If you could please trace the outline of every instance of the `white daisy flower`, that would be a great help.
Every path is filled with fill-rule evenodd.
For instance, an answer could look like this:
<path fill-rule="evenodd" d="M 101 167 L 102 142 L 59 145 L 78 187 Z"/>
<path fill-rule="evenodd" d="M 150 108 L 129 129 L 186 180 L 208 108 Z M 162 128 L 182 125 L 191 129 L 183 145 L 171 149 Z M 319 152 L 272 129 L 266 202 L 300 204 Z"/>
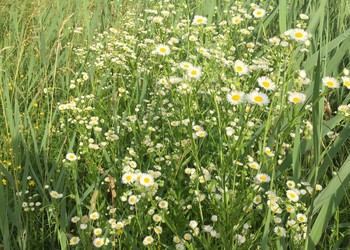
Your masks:
<path fill-rule="evenodd" d="M 74 236 L 70 239 L 69 244 L 70 245 L 76 245 L 80 242 L 80 238 L 76 236 Z"/>
<path fill-rule="evenodd" d="M 232 19 L 232 23 L 236 25 L 241 23 L 243 20 L 240 16 L 234 16 Z"/>
<path fill-rule="evenodd" d="M 58 193 L 58 192 L 53 190 L 53 191 L 50 192 L 50 196 L 53 198 L 58 199 L 63 197 L 63 194 Z"/>
<path fill-rule="evenodd" d="M 302 223 L 306 223 L 307 221 L 307 216 L 301 213 L 298 213 L 297 216 L 297 220 Z"/>
<path fill-rule="evenodd" d="M 95 238 L 93 242 L 93 244 L 96 248 L 100 248 L 101 247 L 105 244 L 105 239 L 103 238 L 98 238 L 100 237 L 96 238 Z"/>
<path fill-rule="evenodd" d="M 228 102 L 233 105 L 237 105 L 243 102 L 244 102 L 244 96 L 245 96 L 244 92 L 240 91 L 233 91 L 229 93 L 226 96 Z"/>
<path fill-rule="evenodd" d="M 130 184 L 134 182 L 135 180 L 134 174 L 129 172 L 128 173 L 124 173 L 122 177 L 122 183 L 126 184 Z"/>
<path fill-rule="evenodd" d="M 325 76 L 327 77 L 322 78 L 322 81 L 325 86 L 329 88 L 338 88 L 340 87 L 339 82 L 336 78 L 332 77 Z"/>
<path fill-rule="evenodd" d="M 293 103 L 296 104 L 305 102 L 306 98 L 307 97 L 303 94 L 298 92 L 289 92 L 288 95 L 288 101 Z"/>
<path fill-rule="evenodd" d="M 191 63 L 187 62 L 181 62 L 179 65 L 180 68 L 186 70 L 190 70 L 188 69 L 193 68 L 193 65 Z"/>
<path fill-rule="evenodd" d="M 264 16 L 265 16 L 266 12 L 264 9 L 260 8 L 256 8 L 253 12 L 253 16 L 256 18 L 260 18 Z"/>
<path fill-rule="evenodd" d="M 253 169 L 259 170 L 261 167 L 259 163 L 255 162 L 252 162 L 248 163 L 248 166 Z"/>
<path fill-rule="evenodd" d="M 188 70 L 188 74 L 187 74 L 190 78 L 194 78 L 199 79 L 201 77 L 202 73 L 200 68 L 198 67 L 193 67 L 189 69 Z"/>
<path fill-rule="evenodd" d="M 152 236 L 148 236 L 144 238 L 143 243 L 144 245 L 148 245 L 153 243 L 154 241 L 153 237 Z"/>
<path fill-rule="evenodd" d="M 305 42 L 307 39 L 308 41 L 309 35 L 305 30 L 297 28 L 298 29 L 292 29 L 290 33 L 290 37 L 294 40 L 298 42 Z"/>
<path fill-rule="evenodd" d="M 282 237 L 286 237 L 286 232 L 285 228 L 284 228 L 280 226 L 276 226 L 274 229 L 275 234 L 278 236 Z"/>
<path fill-rule="evenodd" d="M 157 46 L 155 50 L 156 53 L 163 56 L 169 55 L 171 51 L 169 47 L 169 46 L 162 44 L 161 44 Z"/>
<path fill-rule="evenodd" d="M 128 202 L 130 205 L 134 205 L 138 202 L 138 198 L 134 195 L 131 195 L 130 197 L 129 195 Z"/>
<path fill-rule="evenodd" d="M 266 90 L 273 91 L 276 87 L 275 83 L 269 78 L 264 76 L 263 77 L 259 77 L 257 80 L 260 87 L 264 88 Z"/>
<path fill-rule="evenodd" d="M 259 173 L 261 174 L 257 174 L 255 177 L 255 181 L 256 179 L 257 183 L 266 183 L 270 182 L 271 179 L 269 175 L 263 173 Z"/>
<path fill-rule="evenodd" d="M 207 22 L 207 18 L 205 17 L 196 15 L 194 18 L 193 23 L 192 21 L 192 25 L 197 25 L 206 24 Z"/>
<path fill-rule="evenodd" d="M 244 75 L 248 74 L 248 72 L 249 70 L 247 65 L 243 62 L 239 60 L 236 60 L 234 64 L 234 68 L 235 72 L 239 74 L 240 75 Z"/>
<path fill-rule="evenodd" d="M 299 198 L 299 196 L 297 192 L 293 190 L 287 190 L 286 193 L 287 196 L 290 201 L 294 202 L 298 202 Z"/>
<path fill-rule="evenodd" d="M 343 84 L 346 88 L 350 89 L 350 77 L 344 76 L 342 77 L 341 78 L 343 82 Z"/>
<path fill-rule="evenodd" d="M 72 162 L 77 160 L 77 156 L 73 153 L 68 153 L 67 152 L 66 157 L 67 160 Z"/>
<path fill-rule="evenodd" d="M 140 179 L 139 180 L 141 185 L 147 187 L 153 186 L 154 182 L 154 177 L 152 175 L 143 173 L 140 175 Z"/>
<path fill-rule="evenodd" d="M 246 98 L 248 102 L 252 104 L 256 104 L 260 106 L 267 105 L 269 102 L 268 96 L 265 94 L 261 92 L 255 91 L 252 92 L 246 95 Z"/>

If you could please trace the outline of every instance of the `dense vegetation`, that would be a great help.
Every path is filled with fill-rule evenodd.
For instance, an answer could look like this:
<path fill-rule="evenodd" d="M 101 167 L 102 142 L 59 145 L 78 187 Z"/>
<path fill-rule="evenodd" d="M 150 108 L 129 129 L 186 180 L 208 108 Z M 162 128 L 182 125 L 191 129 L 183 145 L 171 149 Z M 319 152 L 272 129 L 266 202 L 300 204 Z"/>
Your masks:
<path fill-rule="evenodd" d="M 0 0 L 0 117 L 1 129 L 0 174 L 0 248 L 11 249 L 239 249 L 347 249 L 350 238 L 349 196 L 350 166 L 350 109 L 349 100 L 350 4 L 347 0 L 327 1 L 282 0 L 278 1 L 181 0 L 147 1 L 134 0 L 16 1 Z"/>

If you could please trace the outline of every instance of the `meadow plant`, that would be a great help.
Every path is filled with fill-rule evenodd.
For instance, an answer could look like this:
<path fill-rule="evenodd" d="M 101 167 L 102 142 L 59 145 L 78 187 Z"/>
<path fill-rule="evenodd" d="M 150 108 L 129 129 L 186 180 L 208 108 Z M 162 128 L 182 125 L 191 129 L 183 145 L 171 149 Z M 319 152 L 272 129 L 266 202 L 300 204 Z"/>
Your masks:
<path fill-rule="evenodd" d="M 208 249 L 212 248 L 229 249 L 301 249 L 309 244 L 313 232 L 311 227 L 317 212 L 317 198 L 327 185 L 330 178 L 321 178 L 318 171 L 323 161 L 310 148 L 314 147 L 319 126 L 333 119 L 338 119 L 321 142 L 323 148 L 332 148 L 343 128 L 348 126 L 350 106 L 341 100 L 335 111 L 329 110 L 322 113 L 316 106 L 336 96 L 345 99 L 350 87 L 349 73 L 347 69 L 336 76 L 303 68 L 299 58 L 307 58 L 314 43 L 312 34 L 308 31 L 309 17 L 303 13 L 287 31 L 265 30 L 264 21 L 268 19 L 275 6 L 248 4 L 237 1 L 227 5 L 222 15 L 210 16 L 195 12 L 184 1 L 150 1 L 151 5 L 141 11 L 127 9 L 116 25 L 94 35 L 91 40 L 82 39 L 72 47 L 72 65 L 63 88 L 45 87 L 42 98 L 51 100 L 55 111 L 48 128 L 52 134 L 49 153 L 52 162 L 47 172 L 31 170 L 36 173 L 36 179 L 27 174 L 25 186 L 3 175 L 2 188 L 17 184 L 17 196 L 23 210 L 21 217 L 27 223 L 27 230 L 42 229 L 40 242 L 44 249 L 46 239 L 55 239 L 51 246 L 72 249 Z M 1 171 L 15 178 L 22 175 L 15 168 L 9 169 L 12 162 L 3 160 Z M 71 36 L 83 36 L 86 31 L 81 27 L 70 27 Z M 57 236 L 50 236 L 44 227 Z"/>

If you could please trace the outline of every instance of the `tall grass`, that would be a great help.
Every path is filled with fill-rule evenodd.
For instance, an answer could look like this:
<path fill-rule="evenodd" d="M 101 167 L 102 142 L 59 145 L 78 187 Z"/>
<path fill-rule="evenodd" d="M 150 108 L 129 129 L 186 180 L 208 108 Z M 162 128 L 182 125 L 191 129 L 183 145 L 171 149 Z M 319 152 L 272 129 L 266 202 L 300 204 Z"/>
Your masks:
<path fill-rule="evenodd" d="M 114 167 L 121 163 L 128 150 L 122 145 L 142 145 L 144 138 L 134 130 L 137 125 L 129 124 L 132 134 L 120 134 L 119 146 L 101 150 L 101 155 L 86 153 L 80 169 L 62 164 L 67 152 L 75 152 L 86 132 L 78 128 L 60 129 L 60 123 L 70 121 L 57 109 L 58 103 L 64 103 L 74 97 L 94 93 L 98 99 L 90 102 L 107 122 L 110 117 L 119 118 L 110 124 L 117 132 L 137 108 L 142 115 L 151 113 L 160 114 L 166 103 L 152 103 L 153 111 L 147 109 L 147 102 L 158 89 L 154 85 L 163 70 L 155 68 L 153 72 L 132 72 L 130 78 L 117 75 L 130 73 L 112 66 L 103 72 L 96 67 L 86 67 L 97 62 L 98 52 L 89 51 L 83 61 L 77 56 L 76 48 L 88 48 L 95 44 L 98 35 L 114 27 L 117 31 L 115 37 L 121 37 L 129 29 L 124 18 L 131 9 L 137 14 L 130 17 L 137 28 L 144 25 L 139 15 L 156 6 L 156 1 L 129 1 L 123 0 L 31 1 L 13 2 L 2 0 L 0 11 L 3 20 L 0 24 L 0 111 L 1 137 L 0 170 L 3 180 L 0 184 L 0 248 L 9 249 L 68 249 L 71 236 L 77 232 L 69 221 L 76 215 L 82 219 L 96 210 L 102 211 L 109 205 L 121 204 L 112 191 L 120 196 L 124 187 L 120 182 L 121 172 Z M 223 132 L 230 119 L 215 98 L 205 101 L 194 95 L 180 98 L 172 91 L 170 102 L 177 103 L 181 120 L 192 116 L 202 121 L 209 111 L 216 114 L 216 125 L 219 129 L 210 130 L 206 142 L 192 138 L 187 149 L 179 153 L 175 172 L 167 169 L 164 175 L 169 177 L 169 190 L 160 195 L 170 193 L 174 197 L 182 197 L 190 188 L 177 184 L 187 182 L 183 169 L 191 165 L 198 172 L 203 174 L 202 166 L 211 162 L 220 166 L 221 179 L 212 185 L 222 189 L 223 199 L 214 204 L 221 210 L 214 210 L 222 221 L 218 225 L 222 233 L 220 242 L 208 236 L 199 238 L 193 243 L 186 243 L 187 249 L 210 248 L 219 243 L 221 248 L 226 249 L 237 247 L 237 228 L 232 227 L 232 221 L 239 220 L 238 207 L 241 211 L 248 202 L 239 192 L 240 185 L 247 185 L 235 173 L 244 174 L 238 166 L 230 167 L 237 161 L 245 161 L 245 157 L 253 146 L 262 156 L 266 145 L 277 151 L 282 149 L 282 143 L 288 140 L 290 133 L 294 132 L 291 150 L 276 169 L 268 166 L 274 163 L 265 156 L 262 169 L 270 175 L 272 180 L 266 188 L 270 190 L 278 189 L 279 179 L 286 180 L 286 174 L 295 182 L 308 181 L 314 190 L 319 182 L 325 187 L 320 193 L 312 192 L 307 213 L 308 219 L 305 244 L 301 246 L 290 243 L 289 238 L 280 238 L 271 243 L 273 231 L 273 213 L 267 209 L 261 214 L 263 225 L 257 225 L 257 218 L 250 218 L 245 221 L 237 221 L 237 225 L 248 223 L 258 231 L 259 238 L 250 240 L 252 246 L 258 245 L 263 249 L 294 249 L 345 248 L 349 238 L 349 200 L 348 196 L 350 135 L 350 122 L 342 114 L 334 114 L 340 104 L 348 104 L 350 97 L 346 88 L 329 93 L 322 86 L 321 77 L 330 75 L 339 76 L 344 68 L 349 67 L 350 37 L 350 4 L 347 0 L 310 2 L 293 0 L 289 1 L 266 1 L 259 4 L 271 13 L 261 22 L 254 42 L 262 42 L 268 37 L 280 34 L 295 27 L 300 13 L 308 14 L 310 18 L 307 30 L 313 35 L 308 51 L 303 58 L 296 52 L 290 55 L 293 63 L 285 65 L 287 70 L 279 75 L 279 81 L 288 82 L 296 70 L 305 69 L 313 80 L 306 91 L 312 110 L 312 139 L 305 138 L 300 132 L 305 114 L 304 105 L 287 112 L 273 108 L 287 103 L 281 98 L 271 102 L 271 108 L 267 114 L 252 110 L 263 121 L 251 135 L 248 129 L 242 129 L 236 142 L 231 142 Z M 181 13 L 191 22 L 195 15 L 207 16 L 209 25 L 228 19 L 229 15 L 225 12 L 235 1 L 204 0 L 200 1 L 171 1 L 183 11 L 174 16 L 168 28 L 174 28 Z M 163 215 L 167 230 L 158 248 L 165 248 L 179 232 L 185 232 L 190 216 L 195 216 L 201 224 L 210 220 L 206 205 L 199 202 L 193 213 L 189 211 L 186 218 L 181 217 L 182 205 L 172 201 L 172 205 L 177 208 Z M 137 229 L 123 231 L 124 243 L 118 231 L 112 237 L 117 241 L 112 249 L 138 248 L 149 231 L 147 221 L 141 214 L 135 214 L 137 222 L 129 222 Z M 71 81 L 87 70 L 92 86 L 77 88 L 73 95 L 69 88 Z M 159 136 L 180 139 L 182 135 L 164 122 L 159 128 Z M 157 164 L 149 158 L 149 152 L 140 150 L 138 164 L 146 171 L 149 165 Z M 92 249 L 91 238 L 88 234 L 80 233 L 82 249 Z M 24 211 L 23 203 L 29 203 L 28 196 L 35 202 L 40 202 L 34 213 Z M 154 34 L 134 33 L 135 37 L 142 39 L 164 35 L 161 30 L 154 28 Z M 48 190 L 55 190 L 64 195 L 64 199 L 52 199 Z M 203 32 L 198 36 L 208 46 L 213 42 L 205 40 L 210 36 Z M 170 152 L 171 147 L 158 151 L 159 157 L 166 157 Z M 132 92 L 127 96 L 118 95 L 119 86 Z M 137 68 L 138 60 L 130 60 L 130 71 Z M 201 192 L 201 184 L 197 180 L 192 192 Z M 240 120 L 246 124 L 253 117 L 241 115 Z M 329 132 L 336 132 L 339 136 L 333 140 L 329 139 Z M 226 190 L 226 181 L 233 185 L 232 193 Z M 190 54 L 192 49 L 189 44 L 182 55 Z M 280 91 L 285 94 L 290 90 L 286 84 Z M 195 113 L 195 106 L 203 109 L 202 113 Z M 146 51 L 139 50 L 137 56 L 141 58 Z M 111 87 L 111 92 L 106 94 L 104 87 Z M 129 214 L 125 211 L 117 211 L 125 217 Z M 167 61 L 160 58 L 159 63 L 166 65 Z M 208 81 L 215 75 L 206 75 Z M 108 41 L 101 39 L 101 43 L 105 45 Z M 205 68 L 210 72 L 211 68 L 208 64 Z M 146 208 L 139 213 L 148 213 Z M 232 38 L 231 42 L 242 42 Z M 90 221 L 89 228 L 95 223 Z"/>

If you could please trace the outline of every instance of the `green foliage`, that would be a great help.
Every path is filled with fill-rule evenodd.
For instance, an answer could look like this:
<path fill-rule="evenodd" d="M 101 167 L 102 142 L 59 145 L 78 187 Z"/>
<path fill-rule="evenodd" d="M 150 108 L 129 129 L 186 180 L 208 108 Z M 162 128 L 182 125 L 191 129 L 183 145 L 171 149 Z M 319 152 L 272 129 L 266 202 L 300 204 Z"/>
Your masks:
<path fill-rule="evenodd" d="M 254 11 L 258 6 L 248 4 L 252 1 L 180 0 L 161 1 L 93 0 L 59 1 L 16 1 L 0 0 L 0 116 L 1 131 L 0 174 L 0 249 L 94 249 L 94 245 L 106 243 L 105 249 L 160 249 L 185 247 L 189 249 L 230 248 L 257 249 L 345 249 L 349 234 L 349 134 L 349 88 L 341 84 L 349 69 L 350 35 L 350 4 L 347 0 L 308 2 L 299 0 L 259 1 L 266 15 Z M 323 80 L 325 76 L 333 76 L 341 82 L 340 88 L 328 88 Z M 270 90 L 257 83 L 261 76 L 268 76 L 277 87 Z M 297 27 L 310 33 L 306 43 L 292 32 Z M 269 103 L 248 99 L 256 87 L 261 98 L 268 98 Z M 303 93 L 307 99 L 294 102 L 290 99 L 291 92 Z M 234 103 L 234 90 L 246 95 L 245 102 Z M 194 72 L 181 67 L 181 62 L 191 62 Z M 233 65 L 239 60 L 244 62 L 240 69 Z M 146 245 L 147 236 L 152 236 L 153 244 Z M 197 18 L 204 18 L 204 23 L 193 24 Z M 147 185 L 146 178 L 154 179 L 154 184 Z M 243 73 L 246 64 L 251 66 L 247 74 Z M 296 194 L 298 199 L 294 201 L 288 192 Z M 134 178 L 130 183 L 125 179 L 128 174 Z M 234 17 L 243 18 L 234 25 Z M 92 232 L 101 228 L 102 234 Z M 81 241 L 75 247 L 74 239 Z"/>

